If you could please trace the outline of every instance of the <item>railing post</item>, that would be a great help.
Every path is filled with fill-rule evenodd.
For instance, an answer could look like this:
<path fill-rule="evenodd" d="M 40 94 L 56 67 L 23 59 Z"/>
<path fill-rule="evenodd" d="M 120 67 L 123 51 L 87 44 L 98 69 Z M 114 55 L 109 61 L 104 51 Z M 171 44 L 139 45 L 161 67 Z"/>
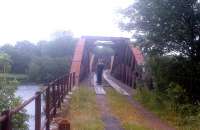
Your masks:
<path fill-rule="evenodd" d="M 41 128 L 41 92 L 36 92 L 35 96 L 36 94 L 35 103 L 35 130 L 40 130 Z"/>
<path fill-rule="evenodd" d="M 0 115 L 6 115 L 6 119 L 1 123 L 1 130 L 12 130 L 11 121 L 11 117 L 10 112 L 11 111 L 7 110 L 1 113 L 3 114 Z"/>
<path fill-rule="evenodd" d="M 64 100 L 65 91 L 64 82 L 64 76 L 61 80 L 61 92 L 62 96 L 61 101 L 62 103 Z"/>
<path fill-rule="evenodd" d="M 56 81 L 56 86 L 55 84 L 56 92 L 55 90 L 56 94 L 55 92 L 56 96 L 55 98 L 56 102 L 56 106 L 57 108 L 59 104 L 58 103 L 58 98 L 59 100 L 58 95 L 59 90 L 58 85 L 58 81 Z"/>
<path fill-rule="evenodd" d="M 66 79 L 66 83 L 67 87 L 66 85 L 67 89 L 67 95 L 69 91 L 69 75 L 67 75 Z"/>
<path fill-rule="evenodd" d="M 61 107 L 61 95 L 62 97 L 61 92 L 61 84 L 60 79 L 58 79 L 57 86 L 58 91 L 57 92 L 58 106 L 59 107 Z"/>
<path fill-rule="evenodd" d="M 56 106 L 57 108 L 56 101 L 56 90 L 55 89 L 56 85 L 54 83 L 52 87 L 53 93 L 52 97 L 53 95 L 53 114 L 55 117 L 56 113 Z"/>
<path fill-rule="evenodd" d="M 46 116 L 46 130 L 50 130 L 50 86 L 49 84 L 46 90 L 46 108 L 45 112 Z"/>
<path fill-rule="evenodd" d="M 63 81 L 63 101 L 66 93 L 66 76 L 64 76 Z"/>
<path fill-rule="evenodd" d="M 69 91 L 71 91 L 71 79 L 72 77 L 70 72 L 69 77 Z"/>
<path fill-rule="evenodd" d="M 73 72 L 73 86 L 75 86 L 75 72 Z"/>

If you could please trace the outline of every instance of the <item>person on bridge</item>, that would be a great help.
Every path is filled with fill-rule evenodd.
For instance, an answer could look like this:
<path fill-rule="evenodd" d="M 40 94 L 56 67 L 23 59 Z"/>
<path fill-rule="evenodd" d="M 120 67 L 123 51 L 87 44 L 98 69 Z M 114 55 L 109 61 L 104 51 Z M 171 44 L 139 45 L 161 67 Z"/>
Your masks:
<path fill-rule="evenodd" d="M 97 69 L 96 73 L 97 77 L 97 84 L 100 85 L 102 84 L 102 77 L 104 66 L 102 59 L 101 61 L 100 59 L 97 65 Z"/>

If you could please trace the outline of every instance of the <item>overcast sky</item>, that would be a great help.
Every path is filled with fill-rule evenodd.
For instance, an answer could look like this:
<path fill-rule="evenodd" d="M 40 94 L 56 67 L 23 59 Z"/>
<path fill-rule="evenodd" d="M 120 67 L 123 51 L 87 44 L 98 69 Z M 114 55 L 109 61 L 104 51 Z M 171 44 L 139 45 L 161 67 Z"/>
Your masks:
<path fill-rule="evenodd" d="M 61 30 L 71 30 L 75 36 L 88 35 L 94 35 L 117 36 L 128 36 L 119 30 L 117 23 L 117 17 L 116 13 L 117 9 L 126 7 L 134 0 L 0 0 L 0 44 L 9 43 L 14 43 L 21 40 L 28 40 L 34 42 L 41 40 L 48 40 L 50 35 L 54 32 Z"/>

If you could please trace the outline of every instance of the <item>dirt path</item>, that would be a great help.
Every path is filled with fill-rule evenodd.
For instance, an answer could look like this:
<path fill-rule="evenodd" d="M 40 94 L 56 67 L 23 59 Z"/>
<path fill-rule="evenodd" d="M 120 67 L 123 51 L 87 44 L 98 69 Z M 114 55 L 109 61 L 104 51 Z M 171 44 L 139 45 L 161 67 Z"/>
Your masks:
<path fill-rule="evenodd" d="M 97 95 L 97 96 L 96 100 L 101 112 L 101 116 L 102 120 L 103 121 L 105 126 L 105 130 L 123 130 L 123 129 L 120 125 L 120 123 L 118 119 L 114 116 L 111 113 L 107 103 L 107 99 L 106 99 L 105 95 Z"/>
<path fill-rule="evenodd" d="M 153 129 L 154 130 L 174 130 L 176 129 L 170 126 L 166 123 L 164 122 L 154 114 L 149 111 L 146 109 L 138 102 L 132 98 L 134 96 L 135 92 L 133 89 L 126 85 L 115 79 L 111 76 L 108 74 L 107 74 L 110 80 L 114 81 L 116 83 L 125 90 L 129 93 L 129 96 L 124 96 L 126 97 L 128 102 L 132 104 L 132 105 L 137 111 L 137 113 L 141 115 L 144 119 L 143 125 L 148 126 L 148 127 Z"/>
<path fill-rule="evenodd" d="M 113 115 L 111 114 L 110 109 L 108 106 L 108 104 L 105 94 L 96 94 L 96 100 L 99 110 L 100 108 L 101 114 L 101 118 L 104 123 L 105 127 L 105 130 L 123 130 L 123 129 L 120 125 L 120 121 Z M 86 81 L 83 83 L 88 86 L 90 86 L 90 88 L 94 91 L 95 91 L 94 87 L 94 83 L 90 83 L 92 82 L 94 82 L 93 77 L 93 76 L 92 74 L 89 78 L 89 81 L 92 81 L 89 83 L 90 82 Z"/>
<path fill-rule="evenodd" d="M 135 91 L 131 88 L 127 86 L 119 81 L 115 79 L 108 74 L 108 78 L 115 82 L 116 83 L 123 89 L 128 92 L 129 96 L 125 95 L 124 96 L 128 104 L 129 103 L 135 110 L 136 108 L 137 115 L 141 115 L 141 118 L 142 116 L 144 120 L 139 124 L 153 130 L 175 130 L 175 129 L 164 122 L 154 114 L 146 109 L 138 102 L 132 98 L 135 93 Z M 123 130 L 122 125 L 121 127 L 121 122 L 118 118 L 111 110 L 110 105 L 106 96 L 107 95 L 101 94 L 96 94 L 96 102 L 99 109 L 101 113 L 101 120 L 102 120 L 104 124 L 105 130 Z M 92 78 L 93 78 L 92 75 L 87 78 L 88 79 L 81 82 L 80 86 L 85 86 L 89 88 L 93 91 L 95 91 L 93 84 L 91 81 L 93 81 Z"/>

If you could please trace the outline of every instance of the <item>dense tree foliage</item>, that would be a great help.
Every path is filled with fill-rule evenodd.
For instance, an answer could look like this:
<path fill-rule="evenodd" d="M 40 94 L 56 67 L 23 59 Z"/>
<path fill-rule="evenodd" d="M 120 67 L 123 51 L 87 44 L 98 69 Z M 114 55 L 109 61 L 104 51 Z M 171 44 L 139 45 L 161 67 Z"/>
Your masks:
<path fill-rule="evenodd" d="M 0 53 L 0 72 L 3 73 L 9 72 L 11 68 L 10 64 L 11 62 L 10 56 L 8 54 L 4 53 Z"/>
<path fill-rule="evenodd" d="M 66 58 L 68 57 L 59 57 L 55 58 L 47 57 L 37 57 L 32 60 L 29 66 L 29 70 L 28 74 L 31 81 L 42 82 L 48 82 L 48 81 L 56 79 L 58 77 L 67 73 L 70 67 L 69 64 L 70 63 L 69 59 Z"/>
<path fill-rule="evenodd" d="M 71 33 L 67 32 L 63 31 L 65 32 L 58 32 L 53 35 L 53 39 L 49 41 L 40 41 L 36 44 L 32 43 L 28 41 L 23 41 L 17 42 L 14 46 L 9 44 L 5 45 L 0 48 L 1 52 L 7 53 L 12 61 L 11 64 L 11 73 L 23 74 L 27 74 L 28 75 L 30 80 L 32 81 L 39 82 L 46 82 L 64 74 L 68 72 L 70 61 L 72 58 L 75 45 L 77 39 L 75 39 Z"/>
<path fill-rule="evenodd" d="M 137 0 L 134 4 L 123 11 L 124 15 L 126 19 L 122 24 L 123 29 L 131 31 L 133 30 L 137 30 L 138 34 L 142 35 L 146 43 L 145 48 L 148 51 L 154 50 L 161 54 L 171 52 L 177 52 L 192 59 L 199 61 L 200 57 L 200 37 L 199 39 L 200 34 L 199 29 L 200 31 L 200 3 L 196 0 L 150 0 L 152 1 L 146 0 Z"/>
<path fill-rule="evenodd" d="M 140 44 L 144 52 L 149 57 L 161 56 L 161 63 L 165 64 L 164 68 L 158 70 L 159 76 L 155 75 L 158 73 L 153 73 L 154 78 L 164 78 L 161 80 L 165 80 L 165 86 L 170 84 L 171 82 L 175 82 L 183 87 L 186 91 L 186 95 L 192 103 L 197 104 L 198 101 L 200 101 L 200 79 L 200 50 L 200 4 L 198 0 L 140 0 L 136 0 L 132 5 L 122 11 L 124 17 L 120 25 L 121 25 L 122 29 L 135 32 L 134 36 Z M 172 59 L 170 60 L 162 59 L 162 57 L 167 55 L 171 55 Z M 157 82 L 157 87 L 163 87 L 163 83 L 162 85 Z M 161 76 L 162 72 L 166 72 Z M 156 81 L 160 80 L 155 79 Z M 169 62 L 166 64 L 164 63 Z"/>
<path fill-rule="evenodd" d="M 15 73 L 26 73 L 28 70 L 28 65 L 33 57 L 38 55 L 39 49 L 38 51 L 37 46 L 32 43 L 31 43 L 28 41 L 22 41 L 20 42 L 16 42 L 18 43 L 14 46 L 8 44 L 1 47 L 1 51 L 2 51 L 6 53 L 11 56 L 12 64 L 11 62 L 12 68 L 12 72 Z"/>
<path fill-rule="evenodd" d="M 199 116 L 200 110 L 199 111 L 200 93 L 200 22 L 200 4 L 199 0 L 137 0 L 131 5 L 122 11 L 123 18 L 120 24 L 121 28 L 125 30 L 133 33 L 133 36 L 136 40 L 138 46 L 140 46 L 144 53 L 146 61 L 146 70 L 145 85 L 153 84 L 154 89 L 148 90 L 144 88 L 139 88 L 137 96 L 139 100 L 149 108 L 154 111 L 177 127 L 179 129 L 200 129 L 199 119 L 200 120 Z M 152 84 L 148 81 L 153 81 Z"/>
<path fill-rule="evenodd" d="M 0 79 L 0 113 L 6 110 L 11 109 L 21 104 L 20 98 L 16 98 L 14 94 L 16 90 L 16 85 L 19 83 L 15 80 L 9 80 L 4 77 L 6 76 L 1 76 Z M 26 130 L 27 128 L 27 126 L 26 121 L 28 117 L 25 113 L 25 110 L 20 111 L 20 112 L 13 116 L 12 120 L 13 128 L 16 130 Z M 0 67 L 1 73 L 5 74 L 9 72 L 10 65 L 11 61 L 9 56 L 8 55 L 4 53 L 0 53 Z"/>
<path fill-rule="evenodd" d="M 188 77 L 184 76 L 189 73 L 190 74 L 194 74 L 188 72 L 192 68 L 188 69 L 184 59 L 177 59 L 177 57 L 161 56 L 151 56 L 146 59 L 146 67 L 147 72 L 153 74 L 154 88 L 149 90 L 144 87 L 138 87 L 137 96 L 138 100 L 142 102 L 144 105 L 175 126 L 179 130 L 193 130 L 200 129 L 199 117 L 200 109 L 198 101 L 194 102 L 191 102 L 191 97 L 194 99 L 198 99 L 198 91 L 195 93 L 191 91 L 191 84 L 196 83 L 195 81 L 200 80 L 192 76 Z M 143 82 L 149 81 L 145 79 Z M 197 71 L 200 72 L 200 70 Z"/>

